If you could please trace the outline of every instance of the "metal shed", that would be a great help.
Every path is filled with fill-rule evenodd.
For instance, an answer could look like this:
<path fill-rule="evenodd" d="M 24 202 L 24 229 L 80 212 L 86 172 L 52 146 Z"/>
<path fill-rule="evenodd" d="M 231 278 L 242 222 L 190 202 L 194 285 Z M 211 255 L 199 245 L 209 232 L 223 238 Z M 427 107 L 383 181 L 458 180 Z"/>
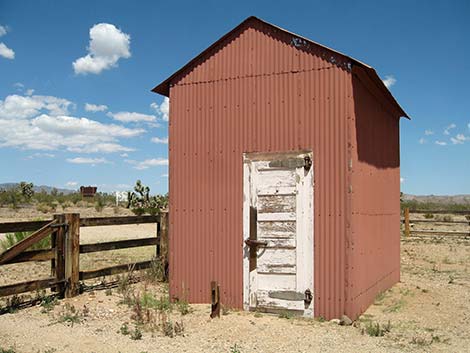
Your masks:
<path fill-rule="evenodd" d="M 218 281 L 222 303 L 231 307 L 271 311 L 291 310 L 301 315 L 330 318 L 346 315 L 354 319 L 369 306 L 376 295 L 400 280 L 400 225 L 399 119 L 407 116 L 371 67 L 352 58 L 254 17 L 250 17 L 224 36 L 155 88 L 154 92 L 170 97 L 169 149 L 170 241 L 170 296 L 185 297 L 192 303 L 210 303 L 210 281 Z"/>

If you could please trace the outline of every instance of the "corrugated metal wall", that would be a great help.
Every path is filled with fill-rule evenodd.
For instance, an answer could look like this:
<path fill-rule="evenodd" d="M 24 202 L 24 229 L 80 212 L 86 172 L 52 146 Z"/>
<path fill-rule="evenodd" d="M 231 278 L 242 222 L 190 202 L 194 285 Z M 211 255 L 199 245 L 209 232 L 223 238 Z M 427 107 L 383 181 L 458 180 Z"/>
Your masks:
<path fill-rule="evenodd" d="M 348 268 L 347 299 L 346 312 L 353 318 L 365 310 L 371 304 L 378 293 L 389 288 L 400 279 L 400 196 L 399 143 L 399 117 L 389 106 L 386 101 L 377 98 L 380 93 L 369 80 L 367 74 L 361 69 L 353 69 L 354 120 L 351 127 L 354 142 L 351 146 L 352 157 L 351 230 L 347 234 L 348 250 L 347 254 Z"/>
<path fill-rule="evenodd" d="M 177 297 L 187 296 L 191 302 L 210 302 L 210 281 L 215 280 L 220 283 L 222 303 L 242 308 L 243 189 L 242 152 L 312 150 L 314 155 L 315 201 L 314 219 L 315 253 L 315 316 L 337 317 L 344 313 L 345 297 L 345 239 L 348 198 L 348 135 L 348 122 L 352 120 L 353 109 L 350 64 L 345 58 L 307 43 L 287 33 L 252 24 L 219 45 L 212 55 L 173 82 L 170 91 L 171 108 L 169 152 L 170 158 L 170 294 Z"/>

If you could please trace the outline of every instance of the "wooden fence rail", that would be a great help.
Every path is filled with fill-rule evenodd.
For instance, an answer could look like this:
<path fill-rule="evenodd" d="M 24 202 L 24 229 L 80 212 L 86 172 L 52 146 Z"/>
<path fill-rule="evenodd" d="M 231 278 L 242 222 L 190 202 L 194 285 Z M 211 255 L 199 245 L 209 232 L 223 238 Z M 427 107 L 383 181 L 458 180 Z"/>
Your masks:
<path fill-rule="evenodd" d="M 31 291 L 48 288 L 66 297 L 73 297 L 79 293 L 79 281 L 126 272 L 130 270 L 142 270 L 152 266 L 152 261 L 145 261 L 127 264 L 116 265 L 92 270 L 80 271 L 80 254 L 144 246 L 156 246 L 156 257 L 163 262 L 163 266 L 167 267 L 168 259 L 168 212 L 160 215 L 142 216 L 81 218 L 78 213 L 54 215 L 53 220 L 0 223 L 0 233 L 27 231 L 35 231 L 31 235 L 0 254 L 0 265 L 12 264 L 31 261 L 51 261 L 51 277 L 42 279 L 0 286 L 0 297 Z M 135 224 L 156 223 L 156 237 L 122 240 L 90 244 L 80 244 L 80 227 Z M 33 245 L 50 234 L 51 237 L 51 247 L 47 249 L 35 250 L 27 250 Z"/>
<path fill-rule="evenodd" d="M 432 214 L 437 213 L 448 213 L 450 212 L 438 211 L 422 211 L 410 210 L 409 208 L 405 208 L 403 213 L 404 217 L 401 221 L 404 225 L 404 233 L 405 237 L 409 237 L 413 235 L 419 235 L 450 236 L 463 237 L 467 238 L 470 237 L 470 231 L 451 231 L 429 230 L 417 230 L 411 229 L 411 223 L 435 223 L 448 225 L 457 224 L 466 224 L 470 227 L 470 220 L 464 221 L 445 220 L 419 219 L 410 219 L 410 213 L 428 213 Z M 461 211 L 460 214 L 467 214 L 467 213 L 467 211 Z M 468 210 L 468 215 L 470 212 Z"/>
<path fill-rule="evenodd" d="M 422 214 L 453 214 L 466 215 L 470 215 L 470 210 L 457 210 L 453 211 L 447 210 L 426 210 L 414 209 L 410 209 L 409 213 Z"/>

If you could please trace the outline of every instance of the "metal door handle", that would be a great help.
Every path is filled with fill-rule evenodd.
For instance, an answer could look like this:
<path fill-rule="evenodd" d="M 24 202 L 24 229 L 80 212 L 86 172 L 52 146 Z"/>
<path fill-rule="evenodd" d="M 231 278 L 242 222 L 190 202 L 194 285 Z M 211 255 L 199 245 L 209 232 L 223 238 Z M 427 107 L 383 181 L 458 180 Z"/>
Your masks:
<path fill-rule="evenodd" d="M 245 239 L 245 244 L 249 246 L 267 246 L 268 244 L 268 242 L 266 241 L 261 241 L 257 240 L 247 239 L 246 241 Z"/>

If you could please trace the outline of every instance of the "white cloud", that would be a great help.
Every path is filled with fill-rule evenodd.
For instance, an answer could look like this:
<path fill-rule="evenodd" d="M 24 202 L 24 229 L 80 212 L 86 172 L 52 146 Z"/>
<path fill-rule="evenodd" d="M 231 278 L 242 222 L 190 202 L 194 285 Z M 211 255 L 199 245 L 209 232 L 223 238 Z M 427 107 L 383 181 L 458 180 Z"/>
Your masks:
<path fill-rule="evenodd" d="M 27 96 L 32 96 L 35 90 L 33 89 L 27 89 L 25 93 Z"/>
<path fill-rule="evenodd" d="M 169 176 L 168 174 L 162 174 L 161 177 L 166 178 L 170 177 Z"/>
<path fill-rule="evenodd" d="M 150 167 L 157 166 L 167 166 L 168 164 L 168 159 L 161 158 L 158 158 L 154 159 L 148 159 L 143 161 L 127 160 L 125 162 L 135 166 L 132 168 L 140 170 L 147 169 Z"/>
<path fill-rule="evenodd" d="M 441 141 L 435 141 L 435 144 L 442 146 L 448 145 L 447 144 L 447 142 Z"/>
<path fill-rule="evenodd" d="M 401 177 L 400 178 L 400 183 L 404 183 L 405 182 L 405 178 Z"/>
<path fill-rule="evenodd" d="M 101 23 L 93 26 L 89 31 L 90 37 L 89 47 L 87 49 L 89 53 L 85 56 L 80 58 L 73 62 L 73 67 L 76 74 L 87 74 L 89 73 L 98 74 L 105 70 L 116 67 L 120 58 L 128 58 L 131 56 L 130 47 L 130 36 L 114 26 L 113 24 L 105 23 Z"/>
<path fill-rule="evenodd" d="M 427 128 L 424 132 L 424 133 L 426 136 L 433 135 L 434 133 L 432 130 L 428 129 Z"/>
<path fill-rule="evenodd" d="M 17 90 L 22 91 L 23 87 L 24 89 L 24 84 L 21 83 L 21 82 L 17 82 L 13 84 L 13 85 Z"/>
<path fill-rule="evenodd" d="M 119 157 L 128 157 L 128 153 L 123 153 L 119 155 L 121 156 Z"/>
<path fill-rule="evenodd" d="M 119 121 L 124 122 L 155 122 L 157 118 L 153 115 L 149 115 L 133 112 L 120 112 L 116 113 L 108 112 L 107 115 L 112 118 Z"/>
<path fill-rule="evenodd" d="M 15 53 L 12 49 L 8 47 L 2 42 L 0 42 L 0 56 L 5 57 L 3 58 L 9 59 L 11 60 L 15 58 Z M 9 29 L 5 26 L 0 25 L 0 37 L 1 37 L 7 34 L 8 30 Z"/>
<path fill-rule="evenodd" d="M 0 37 L 4 36 L 7 32 L 7 27 L 0 25 Z"/>
<path fill-rule="evenodd" d="M 165 97 L 160 105 L 159 106 L 156 102 L 150 104 L 150 106 L 157 114 L 160 117 L 165 121 L 169 121 L 169 98 Z"/>
<path fill-rule="evenodd" d="M 15 58 L 15 53 L 12 49 L 8 47 L 2 42 L 0 42 L 0 56 L 5 57 L 3 58 L 9 59 L 11 60 Z"/>
<path fill-rule="evenodd" d="M 135 149 L 123 146 L 119 144 L 115 143 L 96 143 L 98 144 L 79 146 L 72 146 L 67 149 L 72 152 L 83 153 L 111 153 L 128 151 L 134 151 Z"/>
<path fill-rule="evenodd" d="M 78 185 L 79 184 L 75 181 L 70 181 L 66 183 L 66 186 L 70 187 L 74 187 Z"/>
<path fill-rule="evenodd" d="M 96 112 L 105 111 L 109 108 L 105 105 L 98 105 L 94 104 L 86 103 L 84 108 L 86 109 L 84 110 L 91 112 Z"/>
<path fill-rule="evenodd" d="M 109 163 L 105 158 L 89 158 L 81 157 L 78 157 L 74 158 L 70 158 L 66 159 L 67 162 L 75 164 L 89 164 L 94 165 L 98 164 Z"/>
<path fill-rule="evenodd" d="M 35 153 L 27 157 L 27 159 L 42 158 L 54 158 L 55 156 L 54 154 L 48 153 Z"/>
<path fill-rule="evenodd" d="M 43 96 L 39 95 L 29 96 L 22 96 L 14 94 L 7 96 L 2 102 L 0 99 L 0 119 L 21 119 L 30 118 L 37 115 L 42 111 L 48 111 L 49 114 L 54 116 L 61 115 L 65 115 L 69 113 L 69 107 L 73 107 L 73 103 L 65 99 L 52 96 Z"/>
<path fill-rule="evenodd" d="M 427 141 L 423 138 L 420 138 L 419 141 L 420 144 L 425 144 L 426 142 Z"/>
<path fill-rule="evenodd" d="M 443 133 L 446 135 L 450 135 L 450 130 L 456 128 L 456 125 L 453 123 L 451 124 L 445 128 Z"/>
<path fill-rule="evenodd" d="M 151 137 L 151 142 L 158 144 L 168 144 L 168 137 L 158 138 L 160 137 L 153 137 L 152 139 Z"/>
<path fill-rule="evenodd" d="M 22 149 L 28 149 L 48 151 L 62 149 L 79 153 L 102 153 L 125 152 L 133 151 L 134 149 L 121 145 L 118 140 L 135 137 L 143 134 L 146 130 L 139 128 L 127 128 L 123 126 L 114 124 L 106 124 L 86 118 L 73 117 L 68 115 L 68 107 L 74 106 L 72 102 L 65 99 L 49 96 L 30 96 L 10 95 L 0 102 L 0 147 L 14 147 Z"/>
<path fill-rule="evenodd" d="M 468 123 L 467 126 L 470 131 L 470 123 Z"/>
<path fill-rule="evenodd" d="M 384 77 L 386 78 L 382 80 L 384 84 L 387 88 L 389 88 L 395 84 L 397 80 L 392 75 L 388 75 Z"/>
<path fill-rule="evenodd" d="M 470 140 L 470 137 L 467 137 L 462 134 L 458 134 L 454 137 L 456 138 L 452 137 L 449 139 L 451 140 L 453 144 L 463 144 L 465 141 Z"/>

